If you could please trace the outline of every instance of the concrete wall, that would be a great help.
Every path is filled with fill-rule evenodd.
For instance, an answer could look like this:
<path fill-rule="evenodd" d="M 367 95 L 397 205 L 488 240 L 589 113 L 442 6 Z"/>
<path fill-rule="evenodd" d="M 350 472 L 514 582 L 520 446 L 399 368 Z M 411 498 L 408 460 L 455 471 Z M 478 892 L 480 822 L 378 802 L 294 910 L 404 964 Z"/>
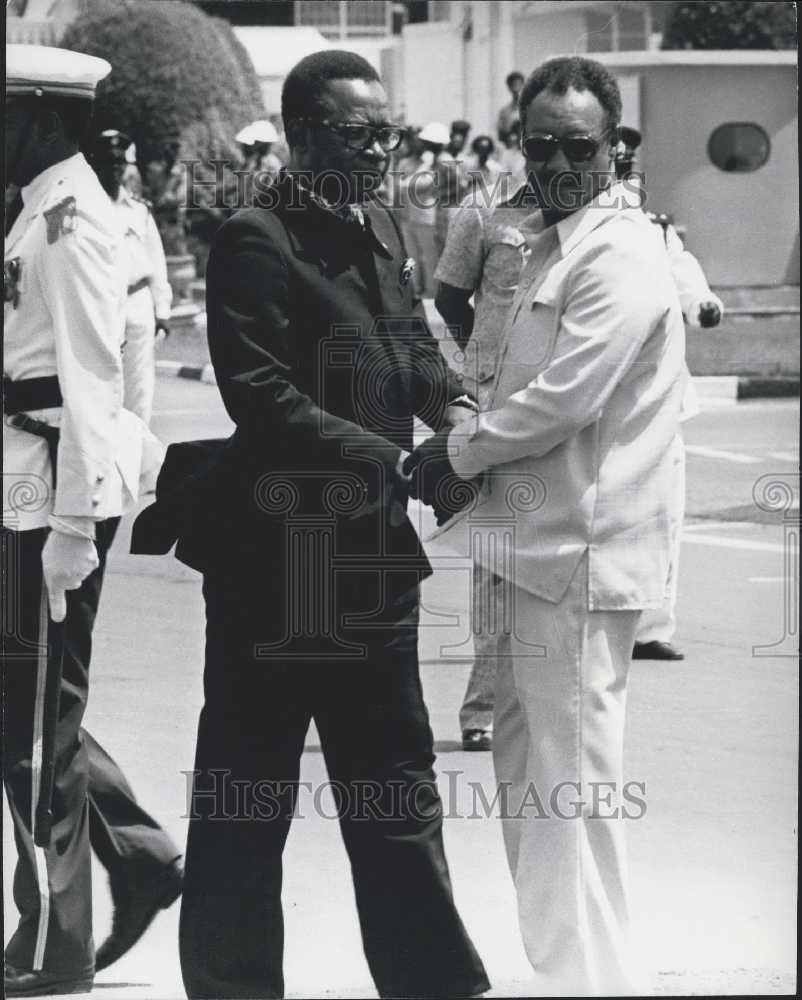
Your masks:
<path fill-rule="evenodd" d="M 644 136 L 641 168 L 645 170 L 649 207 L 670 212 L 685 226 L 687 247 L 699 257 L 712 283 L 726 286 L 799 283 L 799 205 L 796 106 L 796 68 L 792 66 L 652 66 L 641 70 L 641 125 Z M 772 145 L 769 160 L 761 169 L 748 173 L 730 173 L 719 170 L 707 157 L 707 144 L 712 131 L 721 123 L 738 121 L 759 124 L 768 134 Z"/>
<path fill-rule="evenodd" d="M 512 69 L 520 69 L 526 76 L 542 63 L 553 56 L 569 54 L 581 54 L 587 51 L 587 31 L 585 14 L 582 10 L 575 12 L 568 11 L 534 16 L 522 16 L 513 18 L 514 55 L 514 65 L 509 67 L 502 75 L 503 76 Z"/>
<path fill-rule="evenodd" d="M 406 25 L 403 31 L 403 67 L 404 95 L 402 110 L 408 123 L 422 126 L 431 121 L 449 122 L 463 114 L 464 46 L 461 35 L 449 21 Z"/>

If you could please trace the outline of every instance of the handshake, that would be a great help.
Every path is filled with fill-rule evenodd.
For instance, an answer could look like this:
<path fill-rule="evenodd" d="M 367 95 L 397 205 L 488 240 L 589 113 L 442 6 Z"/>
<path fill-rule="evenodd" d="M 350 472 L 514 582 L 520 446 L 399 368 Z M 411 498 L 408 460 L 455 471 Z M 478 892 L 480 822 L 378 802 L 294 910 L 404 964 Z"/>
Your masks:
<path fill-rule="evenodd" d="M 453 427 L 446 426 L 425 441 L 399 463 L 401 476 L 405 481 L 410 496 L 433 508 L 438 527 L 477 500 L 483 475 L 468 480 L 461 478 L 454 470 L 449 459 L 448 437 Z"/>

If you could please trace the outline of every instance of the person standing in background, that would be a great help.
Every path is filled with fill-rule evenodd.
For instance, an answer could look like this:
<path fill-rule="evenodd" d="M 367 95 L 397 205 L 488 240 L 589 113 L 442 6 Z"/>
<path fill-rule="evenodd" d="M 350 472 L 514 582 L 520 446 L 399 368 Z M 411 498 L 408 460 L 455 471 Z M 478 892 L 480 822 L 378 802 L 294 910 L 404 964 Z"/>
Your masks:
<path fill-rule="evenodd" d="M 437 289 L 435 305 L 464 354 L 462 367 L 464 389 L 478 400 L 480 410 L 488 409 L 494 385 L 500 339 L 528 252 L 528 247 L 521 230 L 534 208 L 513 197 L 504 202 L 499 191 L 494 202 L 472 193 L 465 199 L 452 220 L 445 249 L 436 269 Z M 476 561 L 474 565 L 471 610 L 474 658 L 459 716 L 463 749 L 469 751 L 488 751 L 492 747 L 493 713 L 498 638 L 501 625 L 498 606 L 498 577 Z"/>
<path fill-rule="evenodd" d="M 121 183 L 126 164 L 126 154 L 132 143 L 128 136 L 116 130 L 105 130 L 96 137 L 92 147 L 90 161 L 104 189 L 111 199 L 122 232 L 128 279 L 125 332 L 123 351 L 124 407 L 139 416 L 146 425 L 150 423 L 155 387 L 155 341 L 158 334 L 168 337 L 172 302 L 172 290 L 168 280 L 165 252 L 148 203 L 130 194 Z"/>
<path fill-rule="evenodd" d="M 511 100 L 500 109 L 497 120 L 497 134 L 499 141 L 506 144 L 508 135 L 519 122 L 520 118 L 518 107 L 519 96 L 524 83 L 524 75 L 518 71 L 512 71 L 506 78 L 506 85 L 510 93 Z"/>
<path fill-rule="evenodd" d="M 685 656 L 672 642 L 676 628 L 676 607 L 682 531 L 686 498 L 686 456 L 682 432 L 679 428 L 673 447 L 675 467 L 674 486 L 675 520 L 672 526 L 672 553 L 668 595 L 661 608 L 645 611 L 641 617 L 633 648 L 633 659 L 668 660 L 682 660 Z M 685 249 L 680 237 L 668 216 L 647 211 L 647 215 L 653 223 L 661 228 L 685 320 L 691 327 L 712 328 L 720 323 L 724 310 L 723 302 L 711 289 L 700 263 L 695 256 Z M 641 147 L 642 137 L 638 129 L 622 126 L 619 130 L 620 144 L 615 166 L 617 177 L 632 186 L 640 186 L 640 177 L 634 169 L 636 151 Z M 682 423 L 697 415 L 700 411 L 692 380 L 688 372 L 687 386 L 683 401 L 681 416 Z"/>
<path fill-rule="evenodd" d="M 415 291 L 419 298 L 433 296 L 435 291 L 434 274 L 439 255 L 435 245 L 435 230 L 437 219 L 437 201 L 438 195 L 436 165 L 449 139 L 449 131 L 443 123 L 429 122 L 411 142 L 410 156 L 401 162 L 399 182 L 402 228 L 407 250 L 416 263 L 413 273 Z"/>
<path fill-rule="evenodd" d="M 508 184 L 511 191 L 519 187 L 526 181 L 526 162 L 520 147 L 520 126 L 516 122 L 507 135 L 500 158 L 500 162 L 504 172 L 509 178 Z"/>
<path fill-rule="evenodd" d="M 474 139 L 471 145 L 471 151 L 472 155 L 466 166 L 466 178 L 471 189 L 478 195 L 483 195 L 486 203 L 493 195 L 496 185 L 503 173 L 503 169 L 500 163 L 494 158 L 495 146 L 491 137 L 486 135 L 480 135 Z"/>

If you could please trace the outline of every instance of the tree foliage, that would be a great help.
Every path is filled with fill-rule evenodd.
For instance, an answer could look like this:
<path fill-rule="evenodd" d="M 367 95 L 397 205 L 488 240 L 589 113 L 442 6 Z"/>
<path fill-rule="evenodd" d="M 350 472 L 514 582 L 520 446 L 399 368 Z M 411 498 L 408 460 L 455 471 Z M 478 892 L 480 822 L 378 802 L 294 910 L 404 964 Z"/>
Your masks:
<path fill-rule="evenodd" d="M 662 44 L 663 49 L 787 49 L 796 47 L 796 25 L 795 4 L 788 2 L 749 2 L 745 0 L 718 0 L 718 2 L 675 2 L 668 16 Z"/>
<path fill-rule="evenodd" d="M 133 138 L 141 164 L 166 152 L 173 159 L 206 161 L 236 156 L 235 134 L 246 124 L 265 115 L 260 88 L 252 63 L 227 22 L 210 17 L 194 5 L 183 0 L 151 0 L 147 4 L 130 0 L 88 0 L 78 18 L 69 26 L 61 42 L 64 47 L 100 56 L 112 63 L 112 73 L 98 88 L 95 111 L 97 129 L 117 128 Z"/>

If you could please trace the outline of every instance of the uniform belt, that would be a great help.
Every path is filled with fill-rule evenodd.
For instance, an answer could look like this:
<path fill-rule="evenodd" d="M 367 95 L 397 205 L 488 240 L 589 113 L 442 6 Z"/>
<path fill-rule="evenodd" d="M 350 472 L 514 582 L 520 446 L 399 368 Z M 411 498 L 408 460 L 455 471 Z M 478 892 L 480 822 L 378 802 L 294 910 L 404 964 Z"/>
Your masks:
<path fill-rule="evenodd" d="M 24 413 L 18 413 L 11 416 L 9 421 L 12 425 L 25 432 L 32 434 L 45 440 L 47 445 L 51 466 L 53 489 L 56 485 L 57 461 L 58 448 L 60 437 L 60 428 L 49 425 L 44 422 L 30 417 Z"/>
<path fill-rule="evenodd" d="M 3 375 L 3 411 L 5 415 L 11 416 L 29 411 L 62 406 L 63 400 L 57 375 L 14 381 Z"/>
<path fill-rule="evenodd" d="M 128 296 L 133 295 L 145 288 L 149 287 L 149 280 L 147 277 L 143 277 L 136 282 L 128 286 L 127 292 Z"/>

